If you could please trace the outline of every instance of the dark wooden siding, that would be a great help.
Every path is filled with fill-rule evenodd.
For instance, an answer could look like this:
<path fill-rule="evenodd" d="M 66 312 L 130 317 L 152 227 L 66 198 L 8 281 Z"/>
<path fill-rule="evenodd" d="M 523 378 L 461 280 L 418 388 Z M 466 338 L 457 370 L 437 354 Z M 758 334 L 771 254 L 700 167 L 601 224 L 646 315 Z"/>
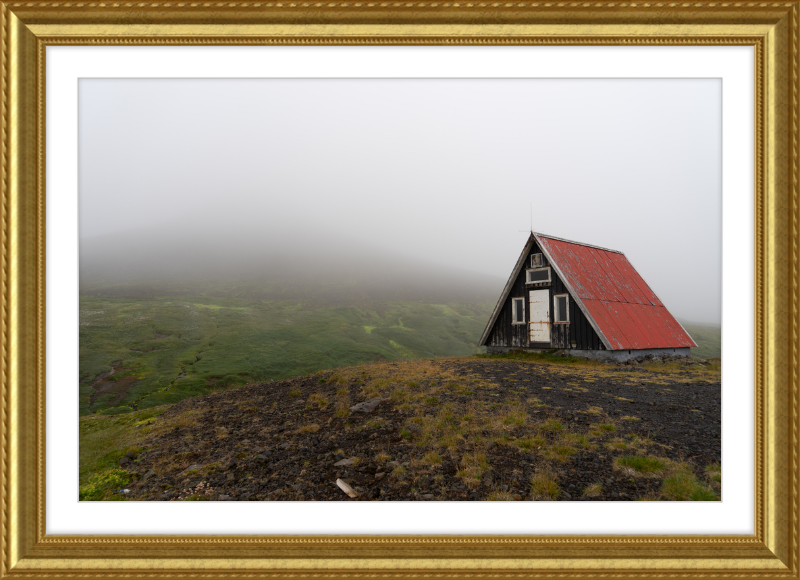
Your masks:
<path fill-rule="evenodd" d="M 490 346 L 530 348 L 575 348 L 585 350 L 597 350 L 602 348 L 599 338 L 582 312 L 570 295 L 569 304 L 569 323 L 553 323 L 554 311 L 553 297 L 558 294 L 570 294 L 554 270 L 551 268 L 551 284 L 526 285 L 526 270 L 530 264 L 530 255 L 541 252 L 536 242 L 525 259 L 525 265 L 515 280 L 486 342 Z M 538 288 L 550 288 L 551 343 L 530 343 L 528 330 L 529 310 L 528 290 Z M 526 324 L 512 324 L 512 301 L 513 297 L 523 297 L 525 301 L 525 314 Z M 544 266 L 551 266 L 545 258 Z"/>

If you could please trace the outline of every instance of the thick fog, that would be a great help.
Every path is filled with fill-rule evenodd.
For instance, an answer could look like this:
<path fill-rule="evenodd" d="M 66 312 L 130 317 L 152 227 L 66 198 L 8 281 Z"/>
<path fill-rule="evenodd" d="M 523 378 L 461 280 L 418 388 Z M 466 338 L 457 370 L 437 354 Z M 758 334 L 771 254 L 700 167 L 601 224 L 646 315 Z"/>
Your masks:
<path fill-rule="evenodd" d="M 260 279 L 347 280 L 378 278 L 385 287 L 410 279 L 418 290 L 429 277 L 437 295 L 475 292 L 497 298 L 532 228 L 537 231 L 622 251 L 676 316 L 693 321 L 719 323 L 721 303 L 721 82 L 717 80 L 407 80 L 159 80 L 84 79 L 79 84 L 79 178 L 81 283 L 121 279 L 173 283 L 208 276 L 232 276 L 247 272 Z"/>

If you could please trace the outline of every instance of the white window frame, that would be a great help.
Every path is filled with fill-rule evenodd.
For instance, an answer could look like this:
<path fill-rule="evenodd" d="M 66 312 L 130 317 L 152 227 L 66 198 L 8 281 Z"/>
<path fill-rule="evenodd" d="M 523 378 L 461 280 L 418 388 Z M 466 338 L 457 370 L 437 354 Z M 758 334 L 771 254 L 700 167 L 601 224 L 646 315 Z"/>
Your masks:
<path fill-rule="evenodd" d="M 535 253 L 530 255 L 530 268 L 533 269 L 537 269 L 543 267 L 544 263 L 543 253 Z M 539 263 L 538 265 L 534 263 L 534 259 L 538 256 L 539 258 Z"/>
<path fill-rule="evenodd" d="M 512 325 L 522 325 L 526 324 L 525 303 L 525 297 L 512 297 Z M 522 311 L 522 321 L 520 322 L 517 321 L 517 313 L 518 303 L 521 303 Z"/>
<path fill-rule="evenodd" d="M 556 324 L 567 324 L 570 322 L 569 317 L 569 302 L 570 298 L 568 293 L 564 293 L 560 294 L 555 294 L 553 297 L 554 314 L 553 321 Z M 566 320 L 560 321 L 557 319 L 559 318 L 558 299 L 560 297 L 566 297 Z"/>
<path fill-rule="evenodd" d="M 526 269 L 526 284 L 550 284 L 552 280 L 551 271 L 550 267 L 544 267 L 540 268 L 536 268 Z M 546 270 L 548 274 L 547 280 L 541 280 L 531 281 L 529 272 L 540 271 L 544 271 L 542 270 Z"/>

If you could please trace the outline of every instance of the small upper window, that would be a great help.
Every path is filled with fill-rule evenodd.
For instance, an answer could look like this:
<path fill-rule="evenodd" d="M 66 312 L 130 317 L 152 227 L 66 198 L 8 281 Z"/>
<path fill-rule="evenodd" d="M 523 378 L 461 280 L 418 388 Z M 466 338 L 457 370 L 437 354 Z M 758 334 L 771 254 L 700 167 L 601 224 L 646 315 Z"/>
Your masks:
<path fill-rule="evenodd" d="M 520 297 L 521 298 L 512 298 L 512 324 L 525 324 L 525 312 L 524 308 L 525 302 L 524 298 Z"/>
<path fill-rule="evenodd" d="M 526 270 L 526 283 L 530 284 L 535 283 L 550 282 L 550 268 L 540 268 L 536 269 L 530 269 Z"/>
<path fill-rule="evenodd" d="M 530 268 L 538 268 L 543 266 L 544 262 L 542 253 L 536 253 L 531 255 L 531 259 Z"/>
<path fill-rule="evenodd" d="M 569 321 L 568 294 L 563 294 L 561 295 L 555 295 L 554 298 L 555 314 L 554 321 L 558 323 L 568 323 Z"/>

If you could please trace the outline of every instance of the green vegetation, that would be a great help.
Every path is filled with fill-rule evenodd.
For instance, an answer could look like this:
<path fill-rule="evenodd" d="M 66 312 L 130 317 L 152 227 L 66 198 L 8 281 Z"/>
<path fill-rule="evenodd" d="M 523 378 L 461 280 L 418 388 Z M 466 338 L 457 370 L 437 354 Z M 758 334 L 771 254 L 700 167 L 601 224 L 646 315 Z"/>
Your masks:
<path fill-rule="evenodd" d="M 717 325 L 706 325 L 689 322 L 680 321 L 682 325 L 699 346 L 691 349 L 691 354 L 696 357 L 703 358 L 717 358 L 721 357 L 721 327 Z"/>
<path fill-rule="evenodd" d="M 255 301 L 228 297 L 188 296 L 141 299 L 83 296 L 80 301 L 80 414 L 124 414 L 254 382 L 310 374 L 320 370 L 376 361 L 471 355 L 479 351 L 476 345 L 493 305 L 488 302 L 468 304 L 432 304 L 410 301 L 358 306 L 318 306 L 286 301 Z"/>
<path fill-rule="evenodd" d="M 640 473 L 655 473 L 663 471 L 667 464 L 667 462 L 659 458 L 647 456 L 624 456 L 617 458 L 617 464 L 621 466 L 628 467 Z"/>
<path fill-rule="evenodd" d="M 79 481 L 81 485 L 87 483 L 92 475 L 114 469 L 118 466 L 118 460 L 129 452 L 137 453 L 140 449 L 145 436 L 151 432 L 152 425 L 148 425 L 152 419 L 162 414 L 167 408 L 152 408 L 136 412 L 114 415 L 97 415 L 82 417 L 79 423 L 79 436 L 80 440 L 79 451 Z"/>
<path fill-rule="evenodd" d="M 79 487 L 79 499 L 83 501 L 124 500 L 124 495 L 112 493 L 119 490 L 131 481 L 131 475 L 127 471 L 120 469 L 111 469 L 95 475 L 94 475 L 84 484 Z"/>
<path fill-rule="evenodd" d="M 682 464 L 678 464 L 673 467 L 671 474 L 664 479 L 662 483 L 661 493 L 665 499 L 677 501 L 718 501 L 719 497 L 711 488 L 711 486 L 700 481 L 694 474 L 689 466 Z"/>

